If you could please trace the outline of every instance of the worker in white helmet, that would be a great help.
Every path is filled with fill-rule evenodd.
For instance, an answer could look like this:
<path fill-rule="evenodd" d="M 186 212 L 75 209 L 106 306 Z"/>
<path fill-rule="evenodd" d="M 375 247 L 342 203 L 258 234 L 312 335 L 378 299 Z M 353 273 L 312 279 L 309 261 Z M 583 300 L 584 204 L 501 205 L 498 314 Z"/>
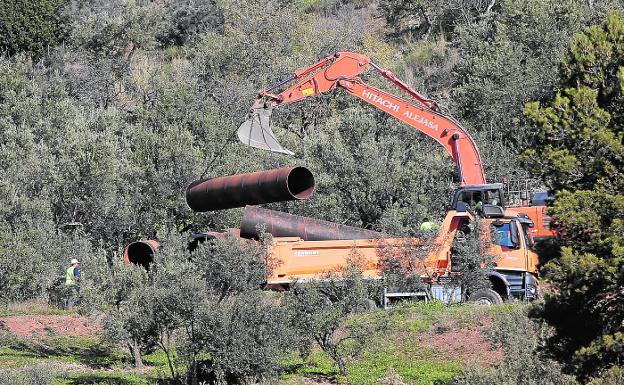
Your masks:
<path fill-rule="evenodd" d="M 70 267 L 66 268 L 65 280 L 65 284 L 67 291 L 66 309 L 72 309 L 79 295 L 79 284 L 81 273 L 79 266 L 79 262 L 76 258 L 72 258 L 70 262 Z"/>

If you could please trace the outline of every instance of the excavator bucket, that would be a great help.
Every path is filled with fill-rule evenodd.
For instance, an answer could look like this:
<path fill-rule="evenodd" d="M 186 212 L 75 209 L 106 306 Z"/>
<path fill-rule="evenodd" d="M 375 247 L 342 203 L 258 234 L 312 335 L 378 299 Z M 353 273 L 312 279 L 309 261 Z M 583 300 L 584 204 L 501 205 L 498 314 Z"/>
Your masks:
<path fill-rule="evenodd" d="M 277 140 L 270 127 L 270 117 L 273 110 L 269 107 L 267 108 L 255 108 L 252 110 L 251 117 L 247 120 L 238 128 L 237 133 L 240 141 L 249 146 L 261 149 L 290 155 L 294 155 L 294 153 L 282 147 Z"/>

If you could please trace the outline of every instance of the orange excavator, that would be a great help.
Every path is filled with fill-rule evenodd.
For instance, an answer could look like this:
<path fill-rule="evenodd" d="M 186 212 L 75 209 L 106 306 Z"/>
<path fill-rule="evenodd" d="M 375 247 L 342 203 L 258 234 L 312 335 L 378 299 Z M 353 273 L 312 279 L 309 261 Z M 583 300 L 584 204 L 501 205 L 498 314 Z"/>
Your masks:
<path fill-rule="evenodd" d="M 495 304 L 507 298 L 535 299 L 538 292 L 538 257 L 531 249 L 531 242 L 528 235 L 535 223 L 529 216 L 535 209 L 524 212 L 524 208 L 504 208 L 503 183 L 487 184 L 479 151 L 473 139 L 454 119 L 443 113 L 434 101 L 425 97 L 391 73 L 375 64 L 366 56 L 351 52 L 339 52 L 295 73 L 290 77 L 260 92 L 252 108 L 252 116 L 238 128 L 239 140 L 253 147 L 293 155 L 280 145 L 270 127 L 270 117 L 273 109 L 316 95 L 330 92 L 337 88 L 342 88 L 352 95 L 389 114 L 437 141 L 453 159 L 458 169 L 460 185 L 451 199 L 451 206 L 429 251 L 417 269 L 420 274 L 427 278 L 433 288 L 457 272 L 453 250 L 454 243 L 462 239 L 477 212 L 484 218 L 484 229 L 480 239 L 488 239 L 487 253 L 495 258 L 495 268 L 490 275 L 491 288 L 471 294 L 471 299 Z M 344 267 L 354 252 L 365 258 L 364 273 L 373 278 L 382 278 L 378 251 L 379 242 L 397 245 L 406 241 L 397 239 L 365 240 L 306 241 L 297 237 L 276 237 L 271 252 L 278 261 L 278 267 L 268 281 L 269 286 L 284 287 L 295 281 L 318 278 L 325 272 Z M 374 68 L 385 78 L 416 101 L 414 102 L 367 84 L 357 76 L 369 67 Z M 297 82 L 278 93 L 271 92 L 292 82 Z"/>
<path fill-rule="evenodd" d="M 492 204 L 505 207 L 503 184 L 499 183 L 487 184 L 479 151 L 472 137 L 449 115 L 442 113 L 436 102 L 422 95 L 389 71 L 377 65 L 367 56 L 352 52 L 339 52 L 295 73 L 286 79 L 260 92 L 252 108 L 251 118 L 241 125 L 238 131 L 239 139 L 245 144 L 261 149 L 293 155 L 293 153 L 281 146 L 275 137 L 270 127 L 270 116 L 274 108 L 293 103 L 315 95 L 327 93 L 339 88 L 396 118 L 438 142 L 454 160 L 458 170 L 460 185 L 452 196 L 450 208 L 454 210 L 459 202 L 475 205 Z M 553 237 L 557 234 L 550 226 L 550 219 L 546 214 L 546 205 L 507 207 L 506 213 L 530 218 L 527 224 L 531 238 L 544 238 Z M 416 103 L 367 84 L 358 76 L 370 66 L 399 89 L 414 99 Z M 295 84 L 276 94 L 271 91 L 296 81 Z"/>

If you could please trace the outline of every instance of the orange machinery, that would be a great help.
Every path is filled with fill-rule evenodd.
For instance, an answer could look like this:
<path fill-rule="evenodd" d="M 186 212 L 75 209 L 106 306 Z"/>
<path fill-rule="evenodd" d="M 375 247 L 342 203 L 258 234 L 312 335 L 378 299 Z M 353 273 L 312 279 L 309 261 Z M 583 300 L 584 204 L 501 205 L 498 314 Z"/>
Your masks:
<path fill-rule="evenodd" d="M 491 289 L 473 294 L 473 299 L 496 303 L 505 298 L 535 299 L 538 292 L 538 258 L 530 247 L 529 228 L 537 225 L 535 236 L 552 235 L 549 229 L 542 229 L 535 215 L 542 212 L 532 208 L 520 207 L 504 211 L 503 184 L 487 184 L 479 151 L 473 139 L 452 117 L 442 113 L 435 102 L 423 96 L 391 73 L 375 64 L 366 56 L 351 52 L 339 52 L 297 72 L 287 79 L 260 92 L 252 108 L 252 115 L 238 130 L 239 139 L 245 144 L 270 151 L 292 154 L 278 143 L 269 125 L 272 109 L 339 88 L 381 110 L 437 141 L 453 159 L 458 169 L 460 185 L 451 199 L 451 207 L 432 248 L 416 270 L 436 284 L 453 272 L 453 243 L 460 234 L 459 229 L 472 218 L 467 209 L 476 203 L 487 227 L 497 230 L 499 238 L 494 243 L 486 230 L 481 238 L 491 243 L 488 253 L 495 256 L 496 267 L 490 275 Z M 324 273 L 344 266 L 354 251 L 368 260 L 364 273 L 371 277 L 382 278 L 377 251 L 379 242 L 402 243 L 397 239 L 368 240 L 304 241 L 298 238 L 276 238 L 271 250 L 280 265 L 268 281 L 271 286 L 283 286 L 300 279 L 321 279 Z M 416 101 L 414 102 L 367 84 L 357 76 L 370 66 L 375 69 L 385 78 Z M 296 82 L 279 93 L 270 92 L 292 82 Z"/>
<path fill-rule="evenodd" d="M 473 139 L 452 117 L 441 112 L 437 104 L 419 93 L 389 71 L 373 63 L 368 56 L 352 52 L 339 52 L 295 73 L 288 78 L 260 92 L 252 108 L 251 118 L 241 125 L 238 131 L 239 139 L 244 143 L 254 147 L 277 152 L 292 154 L 278 143 L 269 125 L 270 117 L 273 108 L 293 103 L 314 95 L 326 93 L 339 88 L 381 110 L 414 128 L 438 142 L 453 159 L 458 169 L 460 184 L 451 201 L 451 209 L 456 208 L 459 201 L 469 203 L 473 200 L 504 206 L 503 184 L 487 184 L 479 151 Z M 358 75 L 371 66 L 398 88 L 414 99 L 416 103 L 367 84 Z M 553 230 L 542 225 L 543 222 L 536 217 L 536 213 L 544 213 L 545 206 L 538 210 L 526 207 L 514 207 L 509 215 L 524 214 L 533 220 L 534 226 L 531 235 L 538 237 L 550 237 L 556 235 Z M 270 92 L 295 81 L 295 84 L 276 94 Z"/>
<path fill-rule="evenodd" d="M 388 255 L 388 251 L 400 255 L 413 254 L 405 258 L 417 264 L 412 266 L 413 272 L 420 275 L 431 285 L 438 285 L 454 273 L 453 248 L 454 242 L 460 241 L 464 234 L 463 230 L 474 217 L 468 211 L 449 210 L 437 235 L 430 242 L 417 239 L 381 239 L 359 240 L 305 241 L 297 237 L 275 238 L 270 250 L 276 266 L 272 274 L 268 279 L 268 286 L 274 288 L 286 288 L 295 281 L 317 280 L 322 279 L 330 272 L 339 272 L 355 257 L 360 264 L 364 276 L 371 278 L 383 278 L 383 258 Z M 492 256 L 495 267 L 489 275 L 492 288 L 471 293 L 470 299 L 495 304 L 511 298 L 527 300 L 535 299 L 538 294 L 538 256 L 531 249 L 525 225 L 520 218 L 504 216 L 501 211 L 492 210 L 495 214 L 483 219 L 483 233 L 480 237 L 490 243 L 486 251 L 487 255 Z M 499 235 L 493 239 L 489 230 L 493 230 Z"/>

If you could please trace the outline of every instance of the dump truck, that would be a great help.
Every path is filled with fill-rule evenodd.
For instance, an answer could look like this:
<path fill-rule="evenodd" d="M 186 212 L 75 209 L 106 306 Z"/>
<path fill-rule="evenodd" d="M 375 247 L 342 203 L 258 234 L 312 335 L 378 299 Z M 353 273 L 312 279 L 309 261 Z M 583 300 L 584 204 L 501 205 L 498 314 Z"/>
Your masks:
<path fill-rule="evenodd" d="M 250 239 L 260 238 L 259 227 L 275 235 L 267 250 L 274 266 L 266 282 L 266 288 L 281 291 L 296 283 L 322 280 L 340 273 L 352 261 L 355 253 L 363 276 L 372 279 L 383 279 L 385 274 L 384 267 L 384 258 L 391 254 L 409 258 L 410 263 L 417 263 L 412 268 L 414 274 L 420 275 L 429 288 L 427 296 L 447 302 L 461 301 L 458 291 L 452 284 L 454 275 L 458 273 L 457 255 L 454 248 L 458 242 L 464 242 L 477 214 L 461 203 L 456 210 L 449 210 L 436 235 L 430 239 L 418 238 L 398 238 L 371 231 L 255 207 L 246 207 L 240 230 L 230 229 L 230 235 Z M 469 293 L 468 299 L 486 304 L 498 304 L 510 299 L 535 300 L 539 294 L 538 256 L 531 248 L 531 241 L 527 233 L 529 218 L 506 216 L 501 207 L 486 205 L 481 211 L 482 232 L 478 237 L 486 242 L 485 255 L 491 257 L 492 269 L 488 270 L 489 287 Z M 124 260 L 128 263 L 139 264 L 147 268 L 152 261 L 159 244 L 155 240 L 133 242 L 124 250 Z M 189 239 L 189 250 L 196 249 L 198 242 L 214 239 L 224 239 L 225 233 L 210 232 L 191 235 Z M 404 296 L 412 296 L 414 292 L 406 292 Z M 404 252 L 417 254 L 406 256 Z M 449 295 L 449 286 L 454 294 Z"/>
<path fill-rule="evenodd" d="M 267 287 L 278 290 L 286 290 L 294 283 L 321 280 L 341 272 L 356 255 L 358 266 L 366 278 L 381 279 L 385 276 L 383 259 L 390 255 L 396 255 L 417 264 L 412 267 L 414 273 L 420 275 L 429 286 L 429 292 L 435 299 L 457 301 L 458 297 L 448 298 L 448 290 L 441 290 L 458 272 L 457 254 L 454 249 L 458 242 L 465 242 L 472 223 L 476 220 L 477 214 L 461 203 L 458 210 L 449 210 L 437 234 L 430 239 L 389 237 L 384 234 L 365 231 L 361 233 L 343 225 L 333 224 L 327 226 L 325 222 L 253 207 L 243 218 L 240 235 L 249 238 L 257 238 L 259 234 L 249 230 L 249 223 L 259 224 L 269 232 L 276 234 L 268 251 L 275 266 L 267 281 Z M 498 304 L 508 299 L 531 300 L 537 298 L 539 292 L 538 275 L 538 256 L 531 248 L 531 242 L 527 232 L 528 218 L 508 217 L 498 206 L 485 206 L 481 212 L 482 232 L 479 236 L 488 245 L 484 249 L 486 260 L 491 258 L 492 268 L 487 274 L 492 287 L 469 293 L 469 300 L 492 304 Z M 291 236 L 280 236 L 287 229 Z M 305 240 L 304 237 L 315 239 L 321 240 Z"/>

